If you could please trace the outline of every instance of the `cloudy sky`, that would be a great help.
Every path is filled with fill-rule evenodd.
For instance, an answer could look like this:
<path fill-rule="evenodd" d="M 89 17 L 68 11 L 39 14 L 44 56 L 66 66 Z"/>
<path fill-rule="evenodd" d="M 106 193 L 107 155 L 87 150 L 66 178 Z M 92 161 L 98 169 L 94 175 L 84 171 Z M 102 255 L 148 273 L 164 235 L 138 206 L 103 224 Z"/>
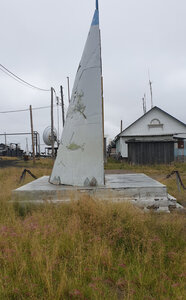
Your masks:
<path fill-rule="evenodd" d="M 186 8 L 186 0 L 99 0 L 100 12 L 100 22 L 102 41 L 102 50 L 104 85 L 105 113 L 105 133 L 108 138 L 112 138 L 120 132 L 120 121 L 122 118 L 124 128 L 129 125 L 143 114 L 142 103 L 143 93 L 147 94 L 147 109 L 151 109 L 148 79 L 148 69 L 153 83 L 153 98 L 154 104 L 186 123 L 186 20 L 185 16 Z M 95 0 L 0 0 L 0 63 L 16 74 L 32 84 L 48 90 L 52 85 L 59 95 L 59 85 L 64 85 L 65 106 L 67 110 L 68 103 L 67 96 L 67 83 L 66 76 L 70 77 L 71 90 L 74 78 L 82 53 L 95 7 Z M 12 79 L 0 70 L 0 112 L 19 109 L 27 109 L 30 104 L 34 107 L 50 105 L 50 93 L 38 91 L 22 85 Z M 29 112 L 19 112 L 21 113 L 0 114 L 0 133 L 25 132 L 30 132 Z M 34 129 L 42 135 L 43 130 L 50 124 L 50 109 L 34 110 L 33 116 L 34 120 Z M 26 137 L 9 137 L 7 142 L 21 142 L 21 146 L 25 151 L 25 143 Z M 57 113 L 55 108 L 55 120 L 57 128 Z M 0 142 L 4 142 L 4 137 L 0 137 Z"/>

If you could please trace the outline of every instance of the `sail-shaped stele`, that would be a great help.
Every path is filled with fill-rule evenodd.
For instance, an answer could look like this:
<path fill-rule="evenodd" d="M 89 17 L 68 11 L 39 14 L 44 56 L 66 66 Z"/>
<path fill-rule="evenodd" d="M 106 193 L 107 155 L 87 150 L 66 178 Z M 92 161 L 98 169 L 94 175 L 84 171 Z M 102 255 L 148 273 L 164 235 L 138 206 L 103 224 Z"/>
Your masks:
<path fill-rule="evenodd" d="M 98 1 L 96 0 L 96 7 L 91 26 L 80 63 L 77 72 L 72 92 L 71 100 L 69 106 L 63 131 L 61 141 L 50 179 L 49 178 L 50 183 L 78 186 L 99 186 L 104 185 L 104 166 L 103 143 L 103 120 L 102 87 L 101 81 L 102 75 L 101 50 L 101 45 L 99 23 L 99 18 Z"/>

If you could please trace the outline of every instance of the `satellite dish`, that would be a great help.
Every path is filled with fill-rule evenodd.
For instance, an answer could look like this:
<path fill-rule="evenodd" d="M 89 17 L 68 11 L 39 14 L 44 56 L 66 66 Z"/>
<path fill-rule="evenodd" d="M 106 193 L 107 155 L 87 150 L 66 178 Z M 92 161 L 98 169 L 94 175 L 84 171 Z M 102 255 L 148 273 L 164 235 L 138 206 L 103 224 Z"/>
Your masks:
<path fill-rule="evenodd" d="M 52 145 L 51 140 L 51 127 L 49 126 L 46 128 L 45 129 L 43 133 L 43 140 L 46 145 L 50 146 Z M 55 128 L 53 129 L 54 141 L 57 141 L 57 130 Z"/>

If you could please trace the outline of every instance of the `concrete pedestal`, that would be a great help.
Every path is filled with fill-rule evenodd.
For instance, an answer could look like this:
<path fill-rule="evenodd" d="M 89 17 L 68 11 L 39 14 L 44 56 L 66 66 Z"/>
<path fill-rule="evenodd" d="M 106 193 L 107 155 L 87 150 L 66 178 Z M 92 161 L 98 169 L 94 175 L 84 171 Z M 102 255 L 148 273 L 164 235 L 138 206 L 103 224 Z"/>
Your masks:
<path fill-rule="evenodd" d="M 78 200 L 82 194 L 87 194 L 96 199 L 117 202 L 129 201 L 141 208 L 149 209 L 153 209 L 157 211 L 165 211 L 169 212 L 169 208 L 180 208 L 179 204 L 177 204 L 176 199 L 168 195 L 166 186 L 152 179 L 144 174 L 107 174 L 105 177 L 105 186 L 95 187 L 78 187 L 62 185 L 57 186 L 53 185 L 48 182 L 49 176 L 44 176 L 36 180 L 17 189 L 12 192 L 12 201 L 22 203 L 22 204 L 29 203 L 39 204 L 47 201 L 55 203 L 63 202 L 67 202 L 73 199 Z"/>

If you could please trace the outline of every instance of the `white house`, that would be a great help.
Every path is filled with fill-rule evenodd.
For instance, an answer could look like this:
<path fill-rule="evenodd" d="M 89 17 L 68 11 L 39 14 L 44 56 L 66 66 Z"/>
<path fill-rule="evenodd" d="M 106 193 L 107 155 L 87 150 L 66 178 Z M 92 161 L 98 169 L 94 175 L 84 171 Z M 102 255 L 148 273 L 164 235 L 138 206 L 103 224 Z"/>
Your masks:
<path fill-rule="evenodd" d="M 174 160 L 186 160 L 186 124 L 185 124 L 161 109 L 155 106 L 141 117 L 124 130 L 115 138 L 116 146 L 116 153 L 124 158 L 128 158 L 129 161 L 135 163 L 169 163 Z"/>

